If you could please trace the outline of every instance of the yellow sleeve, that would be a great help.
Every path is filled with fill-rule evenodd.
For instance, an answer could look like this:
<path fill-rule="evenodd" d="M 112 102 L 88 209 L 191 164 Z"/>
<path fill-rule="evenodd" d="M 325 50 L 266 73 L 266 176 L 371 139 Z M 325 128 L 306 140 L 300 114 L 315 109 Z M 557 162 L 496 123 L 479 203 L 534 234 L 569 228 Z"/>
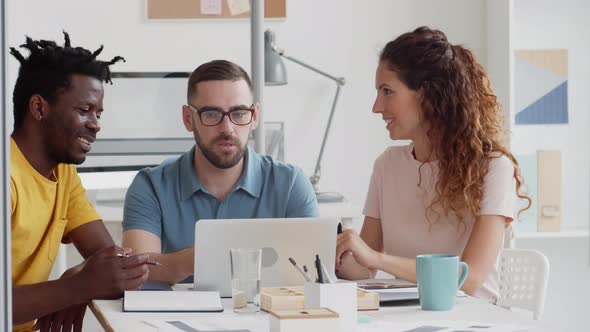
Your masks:
<path fill-rule="evenodd" d="M 71 167 L 70 178 L 68 182 L 70 186 L 68 191 L 69 195 L 67 217 L 68 222 L 65 228 L 64 235 L 67 235 L 72 230 L 82 225 L 92 221 L 100 220 L 100 217 L 90 202 L 86 194 L 86 192 L 76 171 L 74 165 L 68 165 Z M 64 236 L 64 242 L 68 241 Z"/>
<path fill-rule="evenodd" d="M 12 178 L 11 176 L 10 180 L 11 188 L 11 216 L 13 215 L 16 209 L 17 202 L 16 187 Z"/>

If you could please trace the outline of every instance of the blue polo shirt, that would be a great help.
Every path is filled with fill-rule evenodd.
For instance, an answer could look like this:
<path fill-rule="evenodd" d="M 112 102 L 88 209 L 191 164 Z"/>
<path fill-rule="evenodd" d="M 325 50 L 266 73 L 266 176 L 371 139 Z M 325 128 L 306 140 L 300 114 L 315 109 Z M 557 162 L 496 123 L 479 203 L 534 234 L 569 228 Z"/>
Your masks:
<path fill-rule="evenodd" d="M 284 163 L 275 161 L 270 156 L 260 156 L 249 146 L 245 154 L 244 170 L 235 188 L 226 197 L 222 203 L 204 187 L 196 174 L 193 162 L 195 146 L 190 151 L 182 155 L 178 159 L 166 161 L 157 167 L 142 169 L 136 176 L 127 191 L 124 208 L 123 230 L 139 229 L 151 232 L 161 239 L 163 253 L 171 253 L 194 245 L 195 223 L 202 219 L 259 218 L 280 218 L 313 217 L 319 216 L 319 210 L 315 194 L 311 185 L 301 168 Z"/>

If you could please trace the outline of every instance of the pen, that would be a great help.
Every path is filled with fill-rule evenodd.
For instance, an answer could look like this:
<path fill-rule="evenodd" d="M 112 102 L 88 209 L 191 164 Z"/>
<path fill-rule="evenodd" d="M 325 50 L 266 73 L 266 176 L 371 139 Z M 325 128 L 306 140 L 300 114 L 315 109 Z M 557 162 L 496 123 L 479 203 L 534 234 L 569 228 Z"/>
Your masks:
<path fill-rule="evenodd" d="M 320 256 L 316 254 L 316 258 L 314 263 L 317 271 L 318 281 L 320 283 L 324 283 L 324 280 L 322 271 L 321 266 L 321 262 L 319 257 Z"/>
<path fill-rule="evenodd" d="M 334 283 L 324 264 L 322 263 L 320 263 L 321 268 L 324 275 L 325 282 L 330 283 Z"/>
<path fill-rule="evenodd" d="M 308 269 L 306 265 L 303 265 L 303 269 L 305 273 L 305 274 L 307 277 L 308 281 L 312 281 L 312 279 L 308 271 Z"/>
<path fill-rule="evenodd" d="M 298 266 L 293 258 L 290 257 L 288 258 L 291 263 L 302 275 L 305 279 L 306 281 L 311 282 L 312 282 L 312 279 Z"/>
<path fill-rule="evenodd" d="M 164 265 L 156 261 L 150 260 L 149 260 L 145 262 L 145 264 L 157 266 L 161 266 Z M 119 253 L 115 256 L 120 257 L 132 257 L 129 254 Z"/>
<path fill-rule="evenodd" d="M 342 222 L 339 222 L 337 228 L 337 233 L 338 235 L 342 233 L 343 231 L 343 226 Z M 349 251 L 351 250 L 347 250 L 342 253 L 344 254 L 340 256 L 342 257 L 345 254 L 349 255 L 353 252 Z"/>

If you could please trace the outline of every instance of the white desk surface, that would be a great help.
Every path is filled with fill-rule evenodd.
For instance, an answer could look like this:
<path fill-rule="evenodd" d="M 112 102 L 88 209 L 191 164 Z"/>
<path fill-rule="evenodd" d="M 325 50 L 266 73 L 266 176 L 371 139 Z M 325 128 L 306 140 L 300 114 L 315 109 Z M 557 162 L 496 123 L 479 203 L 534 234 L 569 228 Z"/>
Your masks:
<path fill-rule="evenodd" d="M 534 321 L 530 312 L 513 312 L 471 297 L 458 298 L 455 307 L 450 311 L 423 311 L 417 303 L 413 302 L 391 306 L 382 307 L 377 311 L 360 311 L 358 315 L 370 317 L 370 322 L 366 324 L 359 324 L 357 331 L 362 332 L 374 331 L 373 325 L 378 322 L 414 323 L 427 325 L 429 322 L 457 320 L 497 324 L 513 324 L 531 328 L 526 331 L 541 332 L 557 330 L 543 325 L 543 321 Z M 230 306 L 231 298 L 222 300 L 225 309 L 223 313 L 128 313 L 122 312 L 122 300 L 93 300 L 90 307 L 105 331 L 155 331 L 156 329 L 144 324 L 143 320 L 165 319 L 176 320 L 214 319 L 236 317 L 250 317 L 254 315 L 265 320 L 269 313 L 262 312 L 255 314 L 234 314 Z M 252 331 L 254 332 L 266 332 L 267 331 Z"/>

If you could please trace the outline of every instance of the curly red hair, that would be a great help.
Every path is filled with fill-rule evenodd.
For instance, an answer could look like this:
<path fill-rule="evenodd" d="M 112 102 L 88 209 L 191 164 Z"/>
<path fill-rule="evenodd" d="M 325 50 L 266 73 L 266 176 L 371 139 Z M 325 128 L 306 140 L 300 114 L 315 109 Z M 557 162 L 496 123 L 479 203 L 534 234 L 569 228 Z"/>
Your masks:
<path fill-rule="evenodd" d="M 440 215 L 435 207 L 439 207 L 444 215 L 455 214 L 459 221 L 458 229 L 465 230 L 466 214 L 478 217 L 483 194 L 484 179 L 487 174 L 490 160 L 503 155 L 507 156 L 513 163 L 517 197 L 528 201 L 527 206 L 520 210 L 519 214 L 531 206 L 531 198 L 521 192 L 523 181 L 517 161 L 503 143 L 503 115 L 484 68 L 476 60 L 472 52 L 462 46 L 450 44 L 443 32 L 425 27 L 421 27 L 411 32 L 405 33 L 387 44 L 381 52 L 380 61 L 389 67 L 409 89 L 419 92 L 422 118 L 431 125 L 427 135 L 432 145 L 432 152 L 438 158 L 439 176 L 436 186 L 436 196 L 427 209 L 427 215 Z"/>

